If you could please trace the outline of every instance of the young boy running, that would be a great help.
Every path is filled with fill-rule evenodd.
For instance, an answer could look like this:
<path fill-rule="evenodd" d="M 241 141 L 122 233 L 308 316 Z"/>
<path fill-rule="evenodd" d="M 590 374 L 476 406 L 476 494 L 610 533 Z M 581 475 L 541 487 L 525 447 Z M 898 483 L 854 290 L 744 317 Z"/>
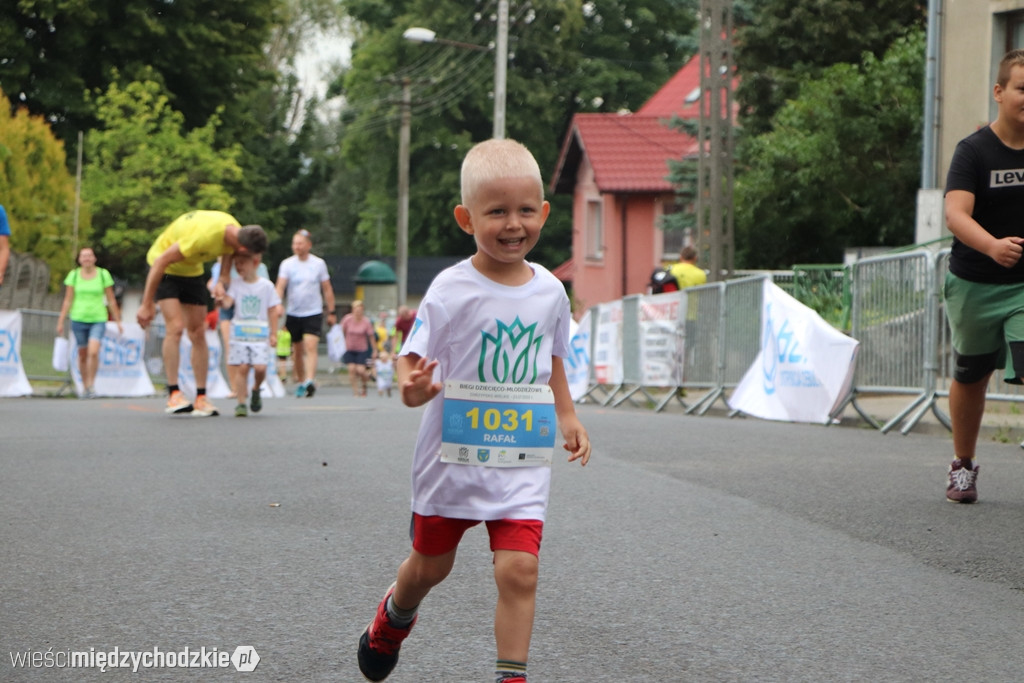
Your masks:
<path fill-rule="evenodd" d="M 495 618 L 496 682 L 524 683 L 534 616 L 540 545 L 550 485 L 550 461 L 555 417 L 571 460 L 586 465 L 592 452 L 588 435 L 575 413 L 562 361 L 568 353 L 569 303 L 562 284 L 545 269 L 524 259 L 537 242 L 550 209 L 537 163 L 525 146 L 510 140 L 490 140 L 472 147 L 462 165 L 462 203 L 453 210 L 459 227 L 476 241 L 476 254 L 439 274 L 426 294 L 396 365 L 402 402 L 413 408 L 426 404 L 413 459 L 412 549 L 358 644 L 359 669 L 370 681 L 384 681 L 397 663 L 401 642 L 409 635 L 422 600 L 452 570 L 460 538 L 467 529 L 485 521 L 489 535 L 498 594 Z M 526 447 L 541 435 L 536 451 Z"/>
<path fill-rule="evenodd" d="M 975 463 L 976 448 L 984 411 L 989 380 L 995 369 L 1006 369 L 1007 383 L 1024 384 L 1024 260 L 1024 231 L 1021 224 L 1021 208 L 1024 201 L 1024 188 L 1019 180 L 1024 164 L 1024 50 L 1015 49 L 1001 59 L 993 95 L 998 106 L 996 120 L 960 141 L 956 148 L 947 177 L 945 211 L 948 226 L 954 237 L 944 288 L 945 305 L 951 329 L 955 363 L 954 376 L 948 391 L 954 458 L 948 469 L 947 501 L 970 504 L 976 502 L 978 467 Z"/>
<path fill-rule="evenodd" d="M 228 362 L 234 382 L 233 389 L 237 398 L 235 417 L 247 417 L 246 400 L 249 395 L 247 384 L 250 368 L 254 369 L 254 384 L 250 405 L 252 412 L 257 414 L 262 408 L 260 388 L 266 376 L 267 365 L 271 360 L 271 349 L 276 347 L 281 302 L 274 285 L 269 279 L 258 275 L 258 268 L 261 259 L 260 255 L 234 254 L 233 265 L 239 276 L 231 281 L 224 300 L 224 307 L 234 306 L 234 314 L 231 321 Z"/>

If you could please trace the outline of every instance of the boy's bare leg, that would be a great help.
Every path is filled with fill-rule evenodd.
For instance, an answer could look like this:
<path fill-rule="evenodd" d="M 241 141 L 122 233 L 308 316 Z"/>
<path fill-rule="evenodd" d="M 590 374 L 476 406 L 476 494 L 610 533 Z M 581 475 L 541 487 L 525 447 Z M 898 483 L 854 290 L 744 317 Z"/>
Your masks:
<path fill-rule="evenodd" d="M 396 606 L 403 609 L 411 609 L 417 607 L 423 600 L 432 588 L 442 582 L 450 573 L 454 565 L 456 549 L 443 555 L 429 556 L 412 549 L 409 556 L 399 567 L 397 581 L 392 597 Z"/>
<path fill-rule="evenodd" d="M 495 616 L 495 636 L 497 648 L 497 659 L 527 663 L 534 619 L 539 568 L 539 561 L 537 556 L 527 552 L 508 550 L 497 550 L 494 554 L 494 573 L 498 591 L 498 600 Z"/>
<path fill-rule="evenodd" d="M 967 384 L 955 380 L 950 384 L 949 403 L 953 443 L 956 457 L 964 461 L 973 461 L 985 407 L 985 397 L 990 375 L 975 383 Z"/>
<path fill-rule="evenodd" d="M 254 365 L 254 388 L 260 387 L 266 379 L 267 371 L 267 365 Z"/>
<path fill-rule="evenodd" d="M 232 381 L 232 390 L 234 391 L 238 404 L 244 404 L 248 395 L 247 382 L 249 367 L 251 366 L 244 364 L 239 365 L 228 365 L 228 371 Z"/>

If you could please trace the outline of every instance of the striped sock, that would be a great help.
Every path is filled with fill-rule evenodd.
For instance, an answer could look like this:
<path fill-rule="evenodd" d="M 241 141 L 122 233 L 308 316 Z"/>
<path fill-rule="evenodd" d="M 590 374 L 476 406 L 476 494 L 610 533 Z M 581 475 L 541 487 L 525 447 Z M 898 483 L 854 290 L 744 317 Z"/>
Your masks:
<path fill-rule="evenodd" d="M 389 596 L 386 609 L 388 620 L 393 627 L 402 629 L 407 627 L 415 620 L 418 610 L 418 606 L 411 609 L 403 609 L 396 606 L 393 600 L 393 597 Z"/>
<path fill-rule="evenodd" d="M 521 680 L 525 681 L 527 676 L 527 666 L 526 662 L 520 662 L 496 659 L 495 683 L 499 683 L 513 679 Z"/>

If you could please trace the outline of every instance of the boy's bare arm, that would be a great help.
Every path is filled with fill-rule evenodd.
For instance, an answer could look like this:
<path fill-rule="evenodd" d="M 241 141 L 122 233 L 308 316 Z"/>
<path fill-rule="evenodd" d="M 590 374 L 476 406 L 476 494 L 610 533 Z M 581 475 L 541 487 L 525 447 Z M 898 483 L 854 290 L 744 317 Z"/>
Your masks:
<path fill-rule="evenodd" d="M 441 392 L 443 388 L 443 384 L 433 382 L 433 372 L 438 364 L 438 360 L 427 361 L 427 359 L 414 354 L 408 354 L 399 357 L 396 366 L 396 373 L 403 403 L 410 407 L 417 407 L 425 404 Z"/>
<path fill-rule="evenodd" d="M 988 256 L 1003 268 L 1013 268 L 1024 253 L 1024 239 L 1014 236 L 997 238 L 990 233 L 973 218 L 975 199 L 974 194 L 963 190 L 951 190 L 945 197 L 945 211 L 948 228 L 964 244 Z"/>
<path fill-rule="evenodd" d="M 275 305 L 268 308 L 268 323 L 270 331 L 270 346 L 276 346 L 279 320 L 281 305 Z"/>
<path fill-rule="evenodd" d="M 553 355 L 551 377 L 548 383 L 554 396 L 555 408 L 558 421 L 565 443 L 563 447 L 569 452 L 569 463 L 578 459 L 583 467 L 589 462 L 591 451 L 591 446 L 587 432 L 576 415 L 575 406 L 570 393 L 562 359 Z"/>

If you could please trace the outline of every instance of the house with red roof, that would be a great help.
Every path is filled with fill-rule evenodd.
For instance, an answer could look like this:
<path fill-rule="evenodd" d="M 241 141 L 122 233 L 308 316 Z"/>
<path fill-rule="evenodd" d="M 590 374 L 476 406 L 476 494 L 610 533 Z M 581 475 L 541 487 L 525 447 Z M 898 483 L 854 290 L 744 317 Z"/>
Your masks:
<path fill-rule="evenodd" d="M 646 291 L 653 270 L 664 262 L 676 262 L 682 243 L 683 233 L 660 230 L 661 217 L 673 211 L 692 209 L 678 206 L 674 188 L 668 179 L 668 161 L 693 157 L 698 151 L 697 139 L 670 125 L 673 116 L 691 120 L 699 118 L 700 72 L 699 57 L 694 57 L 635 113 L 621 114 L 576 113 L 566 137 L 549 187 L 553 193 L 574 194 L 572 258 L 553 271 L 563 282 L 571 282 L 576 303 L 583 308 Z"/>

